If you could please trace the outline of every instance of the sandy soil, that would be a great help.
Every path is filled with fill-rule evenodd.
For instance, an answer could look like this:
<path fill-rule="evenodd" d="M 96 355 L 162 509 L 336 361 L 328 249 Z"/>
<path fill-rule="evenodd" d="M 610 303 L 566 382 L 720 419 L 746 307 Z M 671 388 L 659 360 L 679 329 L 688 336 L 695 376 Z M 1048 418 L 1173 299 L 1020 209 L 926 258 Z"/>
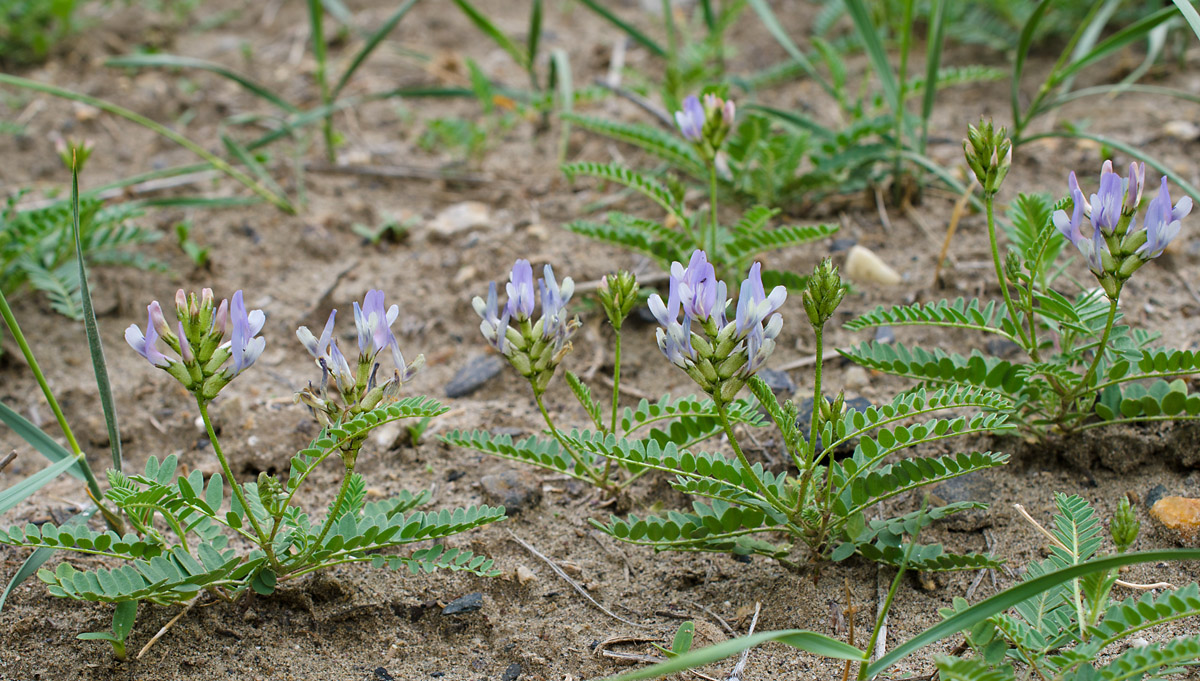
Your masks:
<path fill-rule="evenodd" d="M 745 564 L 725 555 L 661 555 L 613 541 L 590 527 L 587 519 L 608 517 L 583 488 L 538 476 L 545 493 L 539 507 L 451 542 L 492 556 L 507 577 L 493 580 L 443 573 L 424 578 L 354 567 L 301 581 L 272 596 L 194 608 L 140 661 L 116 664 L 102 644 L 74 640 L 77 633 L 108 628 L 110 607 L 53 599 L 35 579 L 18 588 L 0 618 L 0 679 L 581 679 L 616 674 L 623 664 L 597 654 L 597 643 L 621 636 L 637 640 L 611 649 L 641 653 L 690 617 L 709 641 L 722 639 L 721 619 L 743 634 L 756 601 L 764 605 L 758 629 L 805 628 L 834 635 L 830 612 L 853 604 L 858 632 L 866 631 L 892 572 L 854 560 L 823 571 L 816 581 L 759 558 Z M 152 455 L 178 454 L 185 468 L 215 469 L 185 394 L 124 346 L 121 334 L 151 299 L 170 300 L 175 289 L 210 286 L 223 296 L 244 288 L 248 304 L 266 311 L 268 349 L 251 377 L 235 383 L 214 407 L 224 443 L 245 477 L 281 468 L 313 432 L 313 421 L 289 397 L 315 375 L 293 330 L 325 319 L 322 297 L 345 310 L 369 288 L 381 288 L 400 306 L 403 351 L 430 360 L 408 391 L 440 397 L 452 376 L 484 348 L 469 301 L 520 256 L 585 282 L 641 260 L 569 234 L 558 227 L 606 193 L 588 181 L 570 187 L 556 170 L 557 127 L 540 133 L 535 121 L 521 121 L 466 169 L 489 178 L 481 183 L 377 179 L 310 172 L 306 177 L 309 208 L 292 218 L 265 205 L 212 212 L 156 211 L 141 220 L 167 235 L 148 254 L 170 265 L 169 274 L 97 268 L 93 283 L 131 467 Z M 137 10 L 110 9 L 64 53 L 22 75 L 120 102 L 215 149 L 229 114 L 269 111 L 262 102 L 211 74 L 106 69 L 102 60 L 142 45 L 228 64 L 271 86 L 302 107 L 317 104 L 303 3 L 285 3 L 274 16 L 225 1 L 204 3 L 192 23 L 226 17 L 215 29 L 184 29 Z M 1007 441 L 955 442 L 957 448 L 1013 450 L 1014 462 L 985 476 L 995 502 L 984 531 L 928 533 L 959 551 L 993 548 L 1015 568 L 1043 555 L 1042 541 L 1011 507 L 1020 502 L 1038 519 L 1050 519 L 1054 490 L 1083 495 L 1107 518 L 1120 495 L 1163 484 L 1170 493 L 1200 496 L 1200 473 L 1176 464 L 1192 441 L 1166 429 L 1126 429 L 1138 465 L 1124 465 L 1111 437 L 1042 447 Z M 954 197 L 932 189 L 910 213 L 891 209 L 886 226 L 866 196 L 791 217 L 798 221 L 841 220 L 845 236 L 882 254 L 905 280 L 891 288 L 861 287 L 844 302 L 839 322 L 878 305 L 961 295 L 993 295 L 983 219 L 966 217 L 951 249 L 948 290 L 935 289 L 930 276 Z M 455 400 L 418 448 L 373 439 L 358 463 L 374 493 L 433 487 L 437 505 L 482 503 L 479 479 L 511 465 L 440 444 L 434 435 L 455 428 L 504 428 L 536 433 L 540 424 L 525 385 L 509 370 L 469 397 Z M 28 124 L 25 137 L 0 136 L 0 185 L 62 188 L 68 180 L 52 151 L 51 135 L 85 135 L 97 141 L 84 186 L 192 160 L 187 152 L 124 121 L 82 113 L 65 101 L 9 90 L 3 116 Z M 523 85 L 523 73 L 447 5 L 422 2 L 350 86 L 358 93 L 439 80 L 395 48 L 419 49 L 453 65 L 468 55 L 498 81 Z M 26 295 L 14 306 L 71 421 L 100 469 L 108 452 L 81 326 L 50 313 L 41 297 Z M 417 148 L 423 121 L 450 114 L 475 115 L 475 104 L 454 99 L 366 104 L 337 118 L 346 158 L 359 162 L 435 167 L 458 159 Z M 1193 225 L 1187 225 L 1179 253 L 1145 268 L 1126 289 L 1124 312 L 1131 321 L 1163 330 L 1164 344 L 1194 348 L 1199 306 L 1184 286 L 1200 270 Z M 1179 102 L 1130 97 L 1077 104 L 1061 114 L 1146 149 L 1196 183 L 1195 144 L 1166 136 L 1164 123 L 1195 120 L 1195 109 Z M 1063 191 L 1069 168 L 1091 178 L 1103 159 L 1097 145 L 1047 141 L 1020 148 L 1003 197 L 1025 190 Z M 603 72 L 616 32 L 576 5 L 547 2 L 545 47 L 568 49 L 580 83 Z M 994 82 L 944 93 L 933 123 L 933 157 L 957 167 L 965 125 L 983 115 L 1007 118 L 1008 85 Z M 970 588 L 977 575 L 956 574 L 912 581 L 901 590 L 889 621 L 889 641 L 900 641 L 939 619 L 935 611 Z M 689 380 L 661 357 L 649 326 L 631 328 L 623 381 L 642 393 L 690 393 Z M 770 645 L 750 655 L 747 679 L 830 679 L 841 667 Z M 43 425 L 53 420 L 14 348 L 8 347 L 0 362 L 0 399 Z M 6 515 L 4 524 L 63 519 L 86 501 L 81 489 L 66 479 Z M 733 32 L 733 71 L 758 69 L 785 57 L 749 12 Z M 492 213 L 488 228 L 442 237 L 428 226 L 438 211 L 464 201 L 482 201 Z M 609 341 L 602 317 L 590 310 L 567 364 L 580 374 L 599 360 L 598 377 L 612 369 L 596 352 Z M 813 353 L 797 300 L 789 300 L 775 367 Z M 602 614 L 508 536 L 511 531 L 571 570 L 593 597 L 638 627 Z M 760 95 L 764 101 L 827 116 L 832 108 L 810 84 L 796 83 Z M 371 247 L 351 231 L 352 223 L 377 224 L 387 216 L 416 219 L 407 240 Z M 194 239 L 212 248 L 212 266 L 198 271 L 174 244 L 172 225 L 184 218 L 195 220 Z M 571 138 L 570 158 L 606 160 L 616 152 L 637 163 L 637 152 L 578 131 Z M 687 501 L 650 476 L 631 494 L 634 513 Z M 805 272 L 832 249 L 829 242 L 772 255 L 768 266 Z M 0 450 L 20 449 L 20 459 L 0 475 L 1 488 L 43 466 L 10 431 L 2 431 Z M 1129 571 L 1131 581 L 1195 581 L 1196 565 L 1156 565 Z M 178 609 L 143 606 L 130 645 L 139 649 Z M 869 375 L 848 392 L 881 401 L 905 386 L 890 377 Z M 897 330 L 898 338 L 970 350 L 981 338 Z M 523 32 L 526 10 L 496 0 L 480 3 L 512 33 Z M 485 595 L 481 611 L 451 618 L 437 606 L 477 590 Z M 585 417 L 560 383 L 551 392 L 562 423 L 581 426 Z M 1151 76 L 1159 84 L 1195 91 L 1198 76 L 1172 67 Z M 1136 57 L 1128 53 L 1087 73 L 1089 80 L 1116 80 Z M 351 3 L 361 26 L 377 24 L 394 3 Z M 614 99 L 590 105 L 596 113 L 645 120 L 633 105 Z M 802 5 L 781 13 L 793 35 L 805 35 L 812 9 Z M 25 554 L 0 545 L 0 579 L 8 580 Z M 980 581 L 975 599 L 1013 584 L 1013 574 Z M 1003 63 L 996 57 L 956 48 L 950 61 Z M 871 337 L 832 327 L 827 342 L 840 346 Z M 311 498 L 314 509 L 328 502 L 336 481 L 332 472 Z M 631 48 L 629 67 L 659 69 L 649 54 Z M 236 185 L 222 182 L 183 189 L 233 194 Z M 848 367 L 834 361 L 827 385 L 840 386 Z M 915 658 L 897 672 L 929 673 L 925 658 Z M 803 394 L 812 384 L 806 369 L 790 372 Z M 1030 71 L 1043 73 L 1056 55 L 1036 55 Z M 333 61 L 344 64 L 358 43 L 335 48 Z M 905 513 L 920 501 L 906 497 L 886 510 Z M 522 565 L 538 579 L 522 585 L 512 577 Z M 1137 548 L 1163 544 L 1147 531 Z M 295 178 L 280 170 L 290 192 Z M 709 672 L 723 677 L 731 662 Z"/>

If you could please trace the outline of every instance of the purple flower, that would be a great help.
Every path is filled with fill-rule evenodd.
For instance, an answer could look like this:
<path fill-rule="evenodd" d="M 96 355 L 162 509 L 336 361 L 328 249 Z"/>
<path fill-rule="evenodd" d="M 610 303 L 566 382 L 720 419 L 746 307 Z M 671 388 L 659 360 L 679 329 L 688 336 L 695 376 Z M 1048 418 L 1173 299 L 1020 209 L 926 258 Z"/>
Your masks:
<path fill-rule="evenodd" d="M 1125 190 L 1120 176 L 1113 171 L 1111 161 L 1106 161 L 1102 169 L 1098 193 L 1091 196 L 1091 212 L 1089 216 L 1094 227 L 1099 228 L 1103 234 L 1108 235 L 1112 234 L 1118 225 L 1122 216 L 1121 211 Z"/>
<path fill-rule="evenodd" d="M 1147 241 L 1135 251 L 1145 259 L 1158 257 L 1180 230 L 1182 218 L 1189 214 L 1192 207 L 1191 197 L 1184 197 L 1172 208 L 1168 188 L 1167 178 L 1163 176 L 1159 192 L 1151 201 L 1144 217 L 1144 223 Z"/>
<path fill-rule="evenodd" d="M 330 343 L 328 360 L 324 363 L 327 370 L 332 374 L 340 389 L 344 392 L 348 392 L 355 387 L 357 378 L 335 340 Z"/>
<path fill-rule="evenodd" d="M 480 330 L 487 342 L 503 354 L 506 347 L 506 338 L 510 314 L 507 305 L 502 315 L 499 314 L 498 300 L 496 282 L 490 282 L 487 302 L 477 296 L 473 300 L 473 307 L 482 320 L 480 324 Z"/>
<path fill-rule="evenodd" d="M 756 261 L 751 267 L 746 279 L 741 286 L 735 319 L 735 334 L 739 337 L 748 332 L 747 330 L 760 328 L 764 320 L 782 306 L 787 296 L 786 287 L 776 286 L 769 295 L 766 294 L 761 277 L 761 265 Z"/>
<path fill-rule="evenodd" d="M 390 328 L 398 317 L 399 309 L 397 304 L 385 309 L 384 294 L 381 290 L 373 289 L 367 292 L 362 307 L 355 302 L 353 307 L 355 322 L 358 333 L 358 341 L 360 353 L 372 357 L 385 348 L 396 342 Z"/>
<path fill-rule="evenodd" d="M 672 263 L 670 284 L 671 288 L 671 296 L 676 296 L 686 316 L 695 320 L 706 321 L 716 314 L 719 327 L 724 325 L 724 309 L 726 301 L 726 285 L 718 280 L 713 265 L 707 261 L 706 253 L 701 250 L 695 250 L 686 269 L 678 262 Z"/>
<path fill-rule="evenodd" d="M 685 98 L 683 105 L 683 110 L 675 112 L 675 120 L 684 138 L 694 143 L 701 139 L 705 118 L 704 109 L 696 96 L 692 95 Z"/>
<path fill-rule="evenodd" d="M 1085 200 L 1072 171 L 1069 180 L 1069 185 L 1072 189 L 1074 206 L 1070 219 L 1064 210 L 1057 210 L 1053 216 L 1053 221 L 1057 229 L 1078 249 L 1093 272 L 1100 273 L 1102 269 L 1102 252 L 1108 248 L 1099 231 L 1093 227 L 1091 236 L 1084 235 L 1080 229 L 1089 206 Z"/>
<path fill-rule="evenodd" d="M 318 360 L 328 358 L 337 309 L 331 311 L 331 313 L 319 339 L 315 337 L 308 328 L 303 326 L 298 328 L 296 334 L 300 341 L 311 355 Z"/>
<path fill-rule="evenodd" d="M 567 338 L 567 330 L 568 321 L 565 307 L 573 293 L 574 287 L 573 281 L 570 277 L 564 278 L 561 287 L 554 276 L 551 265 L 547 264 L 544 268 L 544 278 L 538 281 L 542 307 L 543 333 L 544 338 L 556 336 L 556 343 L 560 348 Z"/>
<path fill-rule="evenodd" d="M 1126 189 L 1125 200 L 1122 207 L 1123 214 L 1128 215 L 1133 215 L 1141 203 L 1143 192 L 1145 177 L 1145 164 L 1144 163 L 1131 163 L 1129 176 L 1126 181 Z"/>
<path fill-rule="evenodd" d="M 158 318 L 162 318 L 161 308 L 157 300 L 148 305 L 148 320 L 145 335 L 136 324 L 130 326 L 126 329 L 125 338 L 128 344 L 139 354 L 155 366 L 166 368 L 173 362 L 168 357 L 158 350 L 157 345 L 160 335 L 156 327 L 156 311 Z"/>
<path fill-rule="evenodd" d="M 233 295 L 230 310 L 232 329 L 230 351 L 233 362 L 233 376 L 237 375 L 252 365 L 265 349 L 265 338 L 255 337 L 265 324 L 265 315 L 260 309 L 247 313 L 243 299 L 243 292 L 239 290 Z"/>
<path fill-rule="evenodd" d="M 532 268 L 528 260 L 518 259 L 510 272 L 510 280 L 506 287 L 508 298 L 506 309 L 507 316 L 518 321 L 526 321 L 533 313 L 535 305 L 535 294 Z"/>
<path fill-rule="evenodd" d="M 782 316 L 776 312 L 771 317 L 765 328 L 761 325 L 756 325 L 752 327 L 746 338 L 748 362 L 742 369 L 742 374 L 747 377 L 758 371 L 765 363 L 775 348 L 775 340 L 782 328 Z"/>
<path fill-rule="evenodd" d="M 690 320 L 685 318 L 684 323 L 671 322 L 664 327 L 656 329 L 657 342 L 661 350 L 672 363 L 681 368 L 686 370 L 689 364 L 695 361 L 697 354 L 692 346 L 691 339 Z"/>
<path fill-rule="evenodd" d="M 393 360 L 396 370 L 397 381 L 402 384 L 411 381 L 419 369 L 424 366 L 425 359 L 423 354 L 419 355 L 411 364 L 407 364 L 397 342 L 393 342 L 391 346 L 391 351 Z"/>

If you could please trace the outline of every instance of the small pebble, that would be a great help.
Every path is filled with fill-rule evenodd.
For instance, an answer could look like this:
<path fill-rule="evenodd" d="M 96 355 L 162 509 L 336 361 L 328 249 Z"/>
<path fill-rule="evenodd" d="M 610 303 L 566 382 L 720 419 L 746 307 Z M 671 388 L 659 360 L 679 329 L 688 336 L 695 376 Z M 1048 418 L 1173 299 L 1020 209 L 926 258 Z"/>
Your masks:
<path fill-rule="evenodd" d="M 479 482 L 485 499 L 489 504 L 504 507 L 508 517 L 516 515 L 527 509 L 537 506 L 542 501 L 542 492 L 539 480 L 528 471 L 507 469 L 497 474 L 484 475 Z"/>
<path fill-rule="evenodd" d="M 894 330 L 891 326 L 881 326 L 876 329 L 875 338 L 874 340 L 878 343 L 883 344 L 890 344 L 895 342 L 896 338 Z"/>
<path fill-rule="evenodd" d="M 1172 496 L 1167 496 L 1158 500 L 1150 510 L 1150 516 L 1163 534 L 1182 546 L 1200 546 L 1200 499 Z"/>
<path fill-rule="evenodd" d="M 383 667 L 379 667 L 374 670 L 374 674 L 375 678 L 379 681 L 394 681 L 394 677 Z"/>
<path fill-rule="evenodd" d="M 900 275 L 873 252 L 865 247 L 856 245 L 851 247 L 847 255 L 844 268 L 847 277 L 858 283 L 871 283 L 886 286 L 894 286 L 900 283 L 901 279 Z"/>
<path fill-rule="evenodd" d="M 856 238 L 848 237 L 834 239 L 831 243 L 830 248 L 831 252 L 836 253 L 845 251 L 856 245 L 857 241 Z"/>
<path fill-rule="evenodd" d="M 516 579 L 522 586 L 537 580 L 537 575 L 523 564 L 516 569 Z"/>
<path fill-rule="evenodd" d="M 518 663 L 513 663 L 506 668 L 501 677 L 501 681 L 515 681 L 522 675 L 523 671 L 522 666 Z"/>
<path fill-rule="evenodd" d="M 473 592 L 452 601 L 442 611 L 442 615 L 450 615 L 463 614 L 478 611 L 483 607 L 483 594 L 480 592 Z"/>
<path fill-rule="evenodd" d="M 796 390 L 796 385 L 787 372 L 764 368 L 759 370 L 757 375 L 761 378 L 778 398 L 785 398 L 791 396 Z"/>
<path fill-rule="evenodd" d="M 481 354 L 473 357 L 460 369 L 445 387 L 446 396 L 450 398 L 459 398 L 467 396 L 475 392 L 501 372 L 504 366 L 504 361 L 500 356 L 493 354 Z"/>
<path fill-rule="evenodd" d="M 857 366 L 853 366 L 846 370 L 843 380 L 843 385 L 846 389 L 858 391 L 870 385 L 870 379 L 868 373 L 863 367 Z"/>
<path fill-rule="evenodd" d="M 441 211 L 428 225 L 431 236 L 447 238 L 472 229 L 486 227 L 491 223 L 490 211 L 487 205 L 476 201 L 468 201 L 453 205 Z"/>

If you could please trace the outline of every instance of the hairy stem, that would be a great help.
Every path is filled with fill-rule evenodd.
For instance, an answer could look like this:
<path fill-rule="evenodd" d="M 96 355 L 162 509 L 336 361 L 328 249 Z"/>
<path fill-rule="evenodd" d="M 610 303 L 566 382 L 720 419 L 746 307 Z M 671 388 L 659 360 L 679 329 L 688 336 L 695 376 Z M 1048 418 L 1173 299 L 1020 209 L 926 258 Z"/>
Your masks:
<path fill-rule="evenodd" d="M 1102 359 L 1113 328 L 1118 307 L 1118 301 L 1110 299 L 1110 307 L 1106 322 L 1105 328 L 1100 341 L 1094 352 L 1094 357 L 1086 372 L 1078 385 L 1063 401 L 1062 409 L 1065 410 L 1083 394 L 1089 390 L 1089 385 Z"/>
<path fill-rule="evenodd" d="M 726 435 L 740 463 L 750 475 L 759 491 L 775 508 L 784 513 L 790 515 L 790 508 L 781 501 L 759 476 L 753 474 L 753 469 L 744 454 L 733 431 L 724 402 L 714 397 L 719 417 Z"/>
<path fill-rule="evenodd" d="M 614 491 L 595 469 L 584 463 L 571 447 L 567 443 L 553 422 L 546 409 L 541 394 L 535 391 L 535 401 L 543 418 L 555 439 L 576 464 L 584 469 L 594 484 L 608 491 Z"/>
<path fill-rule="evenodd" d="M 354 464 L 346 464 L 344 478 L 333 506 L 330 510 L 321 531 L 314 542 L 310 546 L 309 550 L 304 554 L 304 558 L 296 562 L 301 565 L 307 562 L 307 558 L 320 547 L 323 540 L 331 529 L 344 502 L 346 494 L 354 473 Z"/>
<path fill-rule="evenodd" d="M 1006 276 L 1001 262 L 996 234 L 994 211 L 994 196 L 985 193 L 984 201 L 985 205 L 989 240 L 995 271 L 1009 315 L 1010 321 L 1027 352 L 1031 352 L 1030 347 L 1030 342 L 1018 318 L 1015 304 L 1012 300 Z"/>
<path fill-rule="evenodd" d="M 223 472 L 230 484 L 234 495 L 242 507 L 246 516 L 254 530 L 259 542 L 269 561 L 277 570 L 281 567 L 276 556 L 269 536 L 263 530 L 258 520 L 254 514 L 241 486 L 236 479 L 221 448 L 208 411 L 207 402 L 197 397 L 197 405 L 208 436 Z"/>

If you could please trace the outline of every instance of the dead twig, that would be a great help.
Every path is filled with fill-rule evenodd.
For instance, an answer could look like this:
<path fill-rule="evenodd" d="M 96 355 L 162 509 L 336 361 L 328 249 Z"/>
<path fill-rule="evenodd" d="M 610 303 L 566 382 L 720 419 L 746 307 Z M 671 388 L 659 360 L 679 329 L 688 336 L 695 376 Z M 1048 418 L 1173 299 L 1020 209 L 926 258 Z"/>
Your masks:
<path fill-rule="evenodd" d="M 17 451 L 14 449 L 8 454 L 3 457 L 0 461 L 0 471 L 2 471 L 16 459 L 17 455 Z"/>
<path fill-rule="evenodd" d="M 607 78 L 595 78 L 594 84 L 612 92 L 618 96 L 629 101 L 654 117 L 665 127 L 673 129 L 675 124 L 669 114 L 651 101 L 629 90 L 609 82 Z"/>
<path fill-rule="evenodd" d="M 933 282 L 934 286 L 938 286 L 941 281 L 942 264 L 946 257 L 953 237 L 962 218 L 969 200 L 973 192 L 976 183 L 973 179 L 964 192 L 958 199 L 953 209 L 942 248 L 936 261 Z"/>
<path fill-rule="evenodd" d="M 192 599 L 180 612 L 163 626 L 145 645 L 137 654 L 136 659 L 141 659 L 156 642 L 162 637 L 186 614 L 193 608 L 200 599 L 199 595 Z"/>
<path fill-rule="evenodd" d="M 474 184 L 483 184 L 495 182 L 495 178 L 480 174 L 452 172 L 437 168 L 425 168 L 414 166 L 382 165 L 332 164 L 326 162 L 308 161 L 303 164 L 306 171 L 320 173 L 353 175 L 397 179 L 442 180 Z"/>
<path fill-rule="evenodd" d="M 603 612 L 613 618 L 626 624 L 639 628 L 645 629 L 649 626 L 631 621 L 613 613 L 590 596 L 582 586 L 572 579 L 559 567 L 530 544 L 505 527 L 511 538 L 532 554 L 547 564 L 557 575 L 571 586 L 591 603 Z"/>
<path fill-rule="evenodd" d="M 737 635 L 730 625 L 719 615 L 714 612 L 706 606 L 696 602 L 692 602 L 694 606 L 699 608 L 717 622 L 723 630 L 727 632 L 731 636 L 736 637 Z"/>
<path fill-rule="evenodd" d="M 891 233 L 893 229 L 888 215 L 880 188 L 877 185 L 874 189 L 874 196 L 877 210 L 882 227 L 886 233 Z"/>
<path fill-rule="evenodd" d="M 816 354 L 775 367 L 779 371 L 785 371 L 812 366 L 816 364 L 817 358 Z M 821 357 L 822 361 L 828 361 L 837 358 L 841 356 L 838 349 L 834 349 L 825 352 Z"/>
<path fill-rule="evenodd" d="M 744 669 L 747 662 L 750 649 L 748 648 L 743 651 L 739 660 L 731 672 L 729 676 L 726 677 L 726 681 L 742 681 Z M 748 631 L 747 636 L 753 635 L 760 612 L 761 606 L 761 602 L 756 602 L 755 609 Z"/>
<path fill-rule="evenodd" d="M 622 382 L 618 389 L 619 394 L 639 399 L 645 399 L 652 402 L 659 398 L 630 386 L 626 382 Z M 601 373 L 597 378 L 608 387 L 613 387 L 613 381 L 611 377 Z"/>

